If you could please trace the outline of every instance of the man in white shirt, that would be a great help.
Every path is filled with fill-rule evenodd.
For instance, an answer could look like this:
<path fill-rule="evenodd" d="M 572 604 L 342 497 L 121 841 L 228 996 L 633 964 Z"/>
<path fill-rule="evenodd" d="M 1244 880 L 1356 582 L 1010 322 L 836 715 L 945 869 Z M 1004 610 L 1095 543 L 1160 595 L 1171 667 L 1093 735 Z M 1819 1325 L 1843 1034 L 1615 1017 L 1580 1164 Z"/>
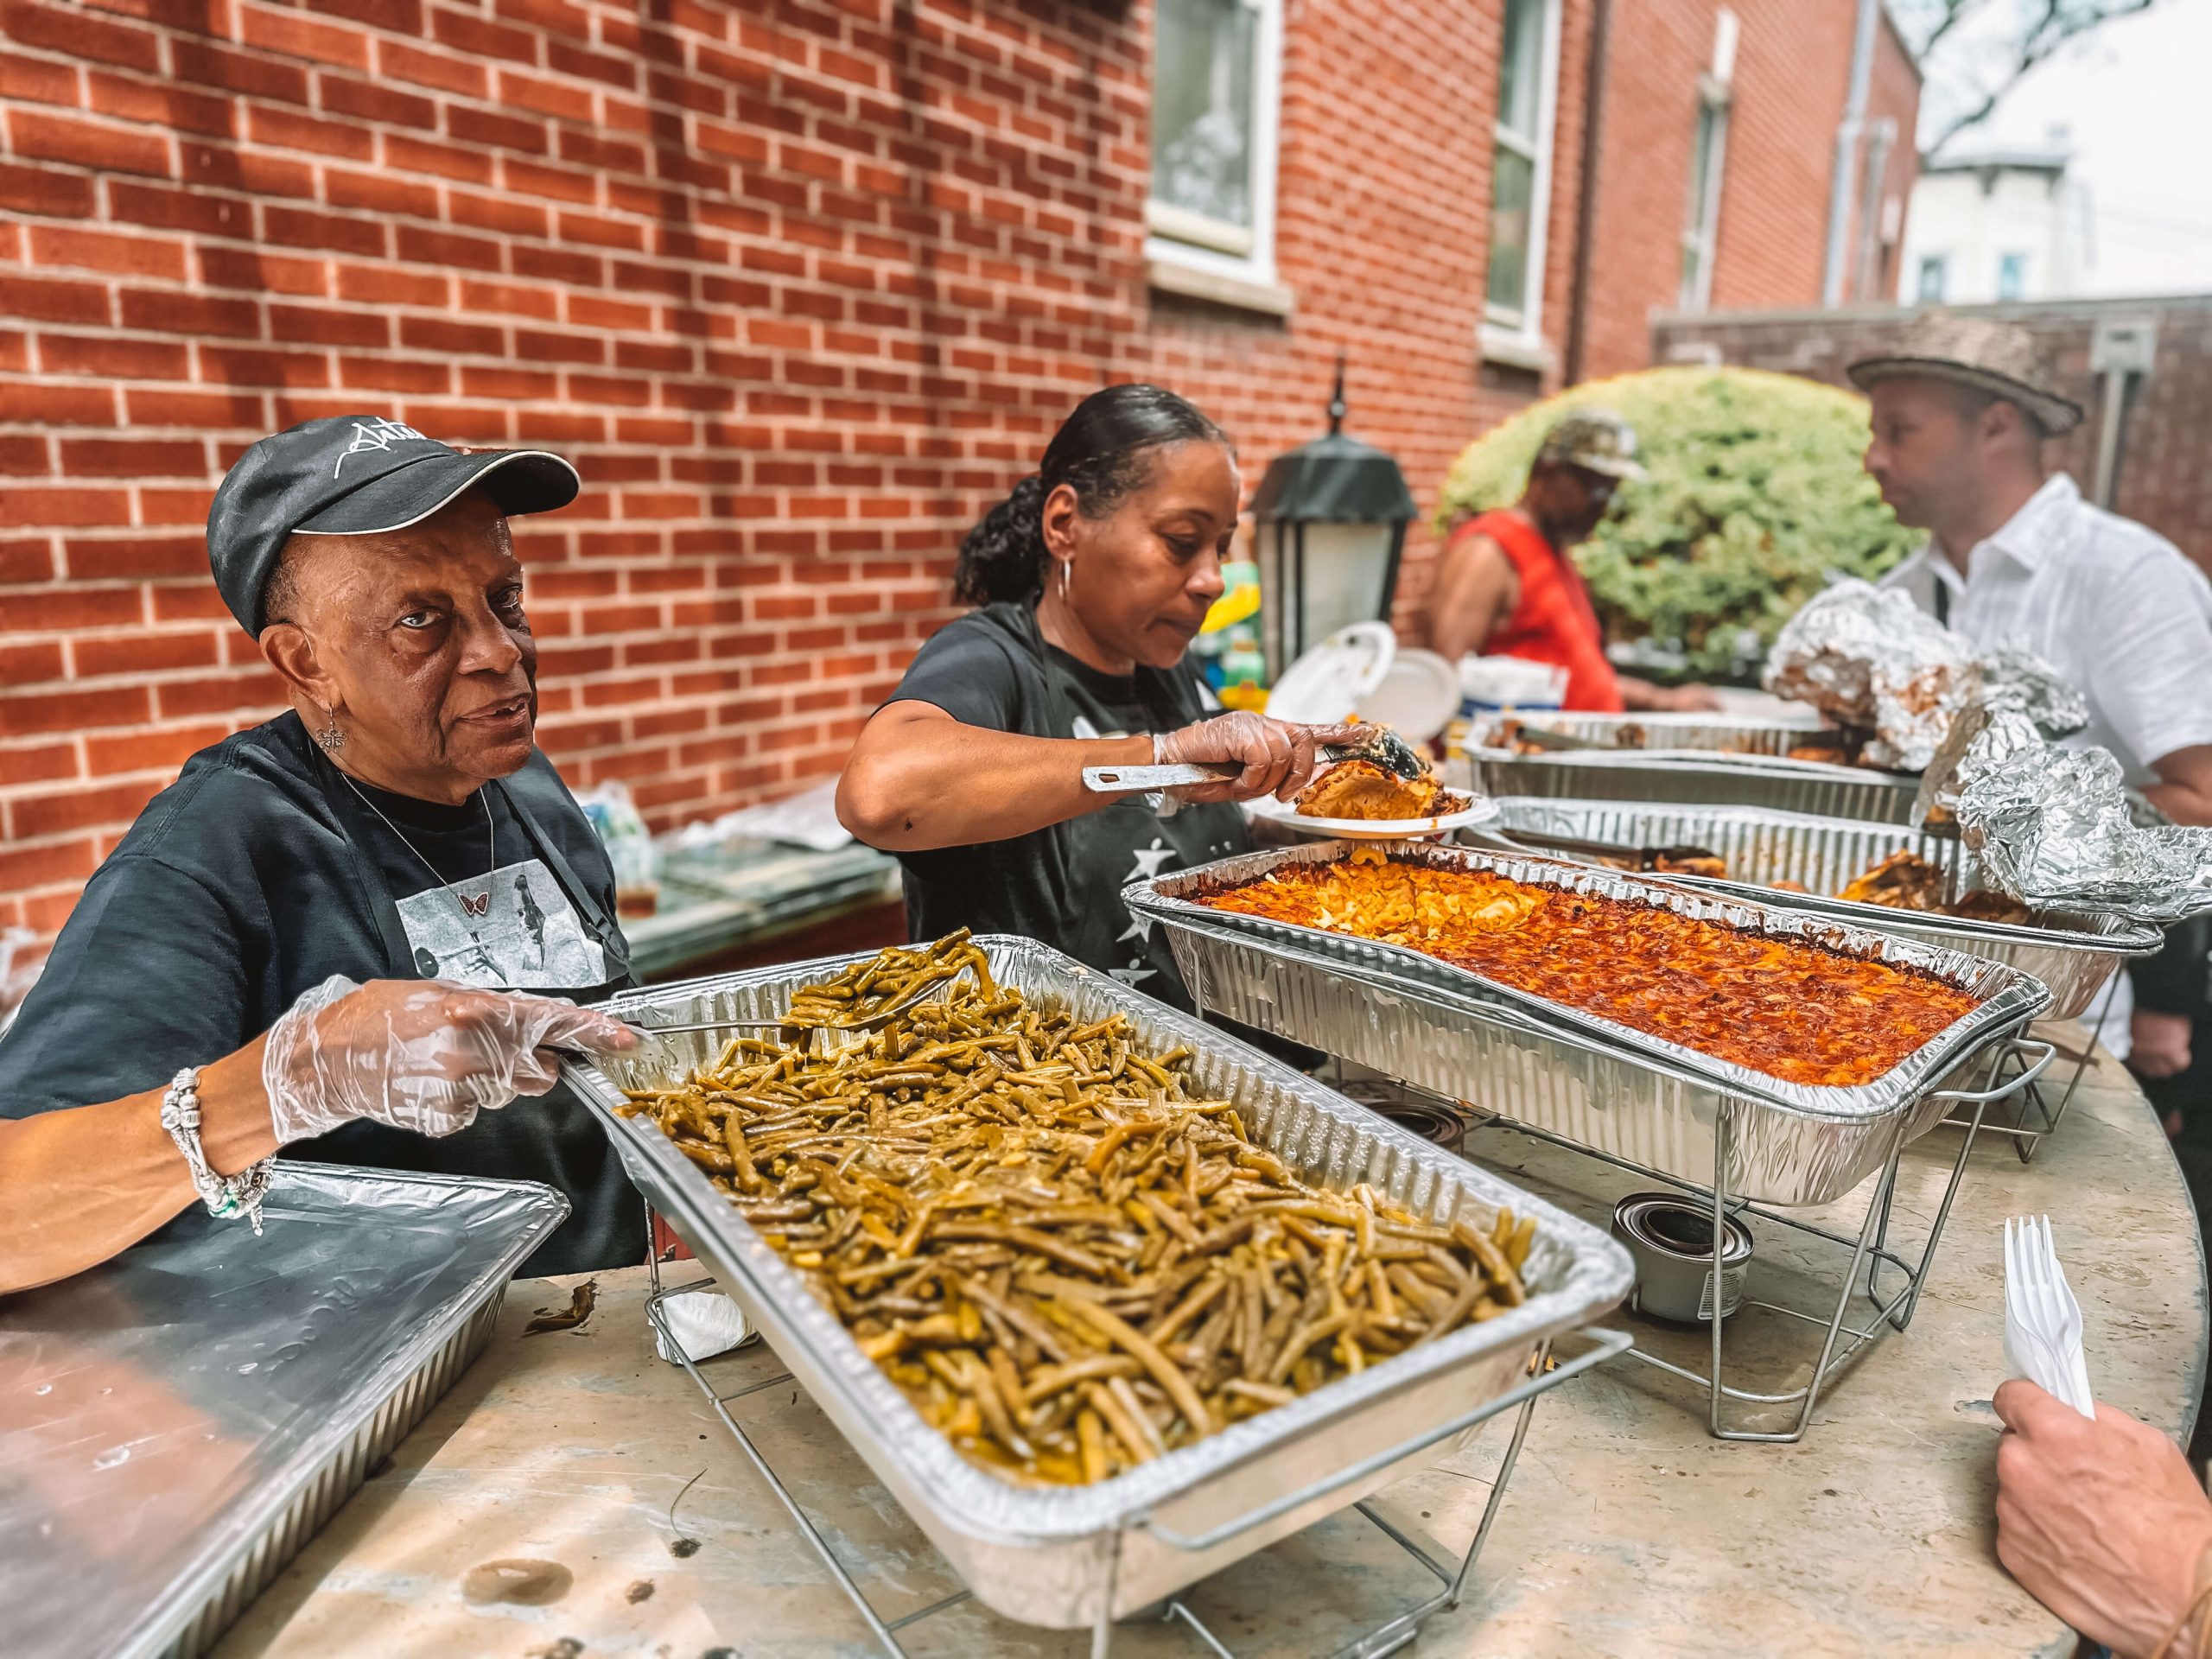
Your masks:
<path fill-rule="evenodd" d="M 2027 331 L 2010 323 L 1933 314 L 1916 320 L 1896 349 L 1851 364 L 1849 378 L 1870 395 L 1872 435 L 1865 464 L 1901 523 L 1930 531 L 1929 542 L 1884 580 L 1982 648 L 2017 644 L 2041 656 L 2086 696 L 2089 726 L 2075 741 L 2109 748 L 2128 779 L 2177 823 L 2212 824 L 2212 582 L 2173 545 L 2150 530 L 2087 503 L 2066 474 L 2044 475 L 2042 442 L 2079 424 L 2082 410 L 2052 389 Z M 2142 1012 L 2133 1020 L 2138 1070 L 2165 1076 L 2190 1061 L 2188 1017 Z"/>

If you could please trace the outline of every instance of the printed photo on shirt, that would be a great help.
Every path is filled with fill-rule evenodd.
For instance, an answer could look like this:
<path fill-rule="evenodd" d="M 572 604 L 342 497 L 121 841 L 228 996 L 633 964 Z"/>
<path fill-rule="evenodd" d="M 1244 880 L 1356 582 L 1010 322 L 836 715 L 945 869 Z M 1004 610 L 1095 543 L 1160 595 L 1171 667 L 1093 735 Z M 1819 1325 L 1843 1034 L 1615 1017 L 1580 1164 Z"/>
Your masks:
<path fill-rule="evenodd" d="M 419 974 L 474 985 L 552 988 L 597 985 L 607 977 L 603 950 L 588 934 L 557 881 L 541 861 L 531 859 L 481 876 L 420 892 L 397 903 Z"/>

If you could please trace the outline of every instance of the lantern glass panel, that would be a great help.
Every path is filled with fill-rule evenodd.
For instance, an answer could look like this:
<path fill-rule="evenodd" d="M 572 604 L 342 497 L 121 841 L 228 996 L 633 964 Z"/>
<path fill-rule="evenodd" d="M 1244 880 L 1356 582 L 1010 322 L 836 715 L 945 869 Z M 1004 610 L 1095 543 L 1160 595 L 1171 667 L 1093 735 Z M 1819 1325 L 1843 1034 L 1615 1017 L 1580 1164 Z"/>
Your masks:
<path fill-rule="evenodd" d="M 1277 677 L 1303 652 L 1351 622 L 1378 619 L 1384 604 L 1394 524 L 1310 523 L 1302 526 L 1304 547 L 1302 589 L 1299 574 L 1300 525 L 1272 523 L 1262 526 L 1262 594 L 1270 677 Z"/>

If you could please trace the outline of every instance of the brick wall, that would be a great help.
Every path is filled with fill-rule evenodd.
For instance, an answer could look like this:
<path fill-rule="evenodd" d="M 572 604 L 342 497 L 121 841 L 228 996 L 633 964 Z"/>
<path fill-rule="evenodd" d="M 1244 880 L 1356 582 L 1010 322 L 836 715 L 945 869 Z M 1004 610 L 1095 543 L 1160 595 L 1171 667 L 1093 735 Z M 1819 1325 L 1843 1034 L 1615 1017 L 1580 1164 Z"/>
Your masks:
<path fill-rule="evenodd" d="M 2212 574 L 2212 474 L 2203 465 L 2203 432 L 2212 405 L 2212 296 L 2173 299 L 2054 302 L 2026 305 L 1953 308 L 1955 312 L 2014 320 L 2030 328 L 2056 376 L 2060 389 L 2088 410 L 2081 427 L 2046 448 L 2046 464 L 2069 472 L 2088 493 L 2094 479 L 2103 417 L 2103 382 L 2089 369 L 2090 344 L 2100 320 L 2152 319 L 2157 330 L 2153 371 L 2138 384 L 2123 418 L 2114 510 L 2161 532 Z M 1892 308 L 1864 308 L 1831 313 L 1772 313 L 1664 319 L 1655 328 L 1654 356 L 1721 361 L 1797 374 L 1841 385 L 1847 364 L 1894 342 L 1916 312 Z"/>
<path fill-rule="evenodd" d="M 207 584 L 200 529 L 213 483 L 252 437 L 302 418 L 370 408 L 455 442 L 548 444 L 576 459 L 588 492 L 569 512 L 518 526 L 545 670 L 543 742 L 575 783 L 623 777 L 663 826 L 778 791 L 836 766 L 863 715 L 949 607 L 945 576 L 959 531 L 1034 458 L 1058 414 L 1107 378 L 1153 374 L 1189 390 L 1237 432 L 1254 480 L 1270 454 L 1318 430 L 1333 353 L 1350 353 L 1355 430 L 1399 452 L 1426 507 L 1453 451 L 1541 386 L 1475 359 L 1501 8 L 1445 0 L 1287 5 L 1278 263 L 1298 302 L 1287 323 L 1149 294 L 1143 264 L 1150 13 L 1109 0 L 4 0 L 0 29 L 0 922 L 57 928 L 87 873 L 187 754 L 271 712 L 276 684 Z M 1567 310 L 1588 0 L 1567 0 L 1548 307 L 1555 337 Z"/>
<path fill-rule="evenodd" d="M 1821 291 L 1834 137 L 1847 98 L 1854 6 L 1794 0 L 1728 0 L 1741 23 L 1732 76 L 1711 295 L 1713 309 L 1817 305 Z M 1592 378 L 1648 365 L 1653 317 L 1677 308 L 1701 77 L 1713 63 L 1719 0 L 1618 0 L 1605 67 L 1601 146 L 1592 257 L 1603 279 L 1592 283 L 1586 327 L 1583 372 Z M 1903 136 L 1887 169 L 1909 195 L 1919 79 L 1893 32 L 1880 29 L 1867 103 L 1870 118 L 1891 118 Z"/>

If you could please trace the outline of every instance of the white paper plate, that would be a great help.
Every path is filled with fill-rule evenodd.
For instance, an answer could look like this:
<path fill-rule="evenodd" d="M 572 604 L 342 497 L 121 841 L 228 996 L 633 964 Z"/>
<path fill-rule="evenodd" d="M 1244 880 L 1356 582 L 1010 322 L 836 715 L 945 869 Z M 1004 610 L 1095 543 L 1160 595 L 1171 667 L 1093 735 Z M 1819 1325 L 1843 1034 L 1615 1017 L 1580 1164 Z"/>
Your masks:
<path fill-rule="evenodd" d="M 1415 747 L 1423 746 L 1439 735 L 1459 709 L 1461 696 L 1458 669 L 1449 660 L 1431 651 L 1415 648 L 1398 650 L 1379 684 L 1357 704 L 1361 719 L 1389 725 Z"/>
<path fill-rule="evenodd" d="M 1396 654 L 1396 639 L 1388 623 L 1364 620 L 1346 626 L 1304 653 L 1287 668 L 1269 695 L 1265 712 L 1273 718 L 1301 724 L 1334 724 L 1348 719 L 1383 680 Z"/>
<path fill-rule="evenodd" d="M 1471 804 L 1464 810 L 1421 818 L 1402 820 L 1358 820 L 1301 816 L 1294 804 L 1268 796 L 1245 804 L 1248 812 L 1304 836 L 1318 838 L 1376 840 L 1435 837 L 1465 828 L 1479 827 L 1497 820 L 1502 812 L 1495 799 L 1478 795 L 1471 798 Z"/>

